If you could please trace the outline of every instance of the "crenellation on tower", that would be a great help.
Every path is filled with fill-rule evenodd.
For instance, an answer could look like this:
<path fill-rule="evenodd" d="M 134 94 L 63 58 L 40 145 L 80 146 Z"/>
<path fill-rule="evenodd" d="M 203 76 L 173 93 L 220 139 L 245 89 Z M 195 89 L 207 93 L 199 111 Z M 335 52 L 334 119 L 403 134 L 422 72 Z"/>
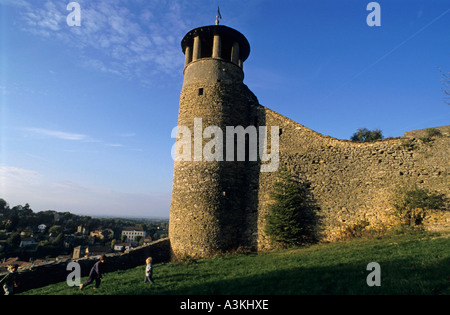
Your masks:
<path fill-rule="evenodd" d="M 242 69 L 243 68 L 243 64 L 250 54 L 250 45 L 244 35 L 237 31 L 229 27 L 222 25 L 211 25 L 194 29 L 187 33 L 181 42 L 182 50 L 185 55 L 185 68 L 192 62 L 202 59 L 209 58 L 218 59 L 234 63 Z"/>

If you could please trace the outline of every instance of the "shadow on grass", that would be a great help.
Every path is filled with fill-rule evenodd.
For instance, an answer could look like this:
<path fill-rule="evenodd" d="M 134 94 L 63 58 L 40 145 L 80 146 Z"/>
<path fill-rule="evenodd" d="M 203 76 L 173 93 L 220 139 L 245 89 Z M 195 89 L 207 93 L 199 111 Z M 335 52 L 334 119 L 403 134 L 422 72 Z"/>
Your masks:
<path fill-rule="evenodd" d="M 187 286 L 168 292 L 159 292 L 159 294 L 187 295 L 429 295 L 450 294 L 450 259 L 443 259 L 436 263 L 427 265 L 416 265 L 409 260 L 386 261 L 380 262 L 381 272 L 381 286 L 368 286 L 366 280 L 372 270 L 366 270 L 367 263 L 343 264 L 337 266 L 323 267 L 299 268 L 269 272 L 261 275 L 256 275 L 234 279 L 214 281 L 208 281 L 202 284 Z"/>

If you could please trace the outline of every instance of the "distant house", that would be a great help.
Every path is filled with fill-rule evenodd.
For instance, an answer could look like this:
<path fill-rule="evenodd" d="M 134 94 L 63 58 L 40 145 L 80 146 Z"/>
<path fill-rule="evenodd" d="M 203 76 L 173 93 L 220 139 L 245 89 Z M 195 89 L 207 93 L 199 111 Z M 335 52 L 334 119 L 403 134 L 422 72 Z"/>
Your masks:
<path fill-rule="evenodd" d="M 99 230 L 95 230 L 92 232 L 90 232 L 90 237 L 97 237 L 99 239 L 103 239 L 104 237 L 102 233 L 103 232 Z"/>
<path fill-rule="evenodd" d="M 114 234 L 113 230 L 109 229 L 106 229 L 102 230 L 96 230 L 92 232 L 90 232 L 90 237 L 96 237 L 99 239 L 111 238 L 115 235 Z"/>
<path fill-rule="evenodd" d="M 87 232 L 86 228 L 81 225 L 80 224 L 77 228 L 77 233 L 84 235 L 88 233 Z"/>
<path fill-rule="evenodd" d="M 87 256 L 89 251 L 88 248 L 88 247 L 79 245 L 81 246 L 74 247 L 72 258 L 75 259 L 77 259 L 82 258 Z"/>
<path fill-rule="evenodd" d="M 41 224 L 37 226 L 39 227 L 38 228 L 39 232 L 44 232 L 47 227 L 45 224 Z"/>
<path fill-rule="evenodd" d="M 137 237 L 139 236 L 145 238 L 146 234 L 146 232 L 140 227 L 128 227 L 123 230 L 122 231 L 122 237 L 125 236 L 126 236 L 126 240 L 129 242 L 135 242 Z"/>
<path fill-rule="evenodd" d="M 81 245 L 74 248 L 72 256 L 72 259 L 77 259 L 87 257 L 91 257 L 100 256 L 104 254 L 110 253 L 110 249 L 108 247 L 98 246 L 81 246 Z"/>
<path fill-rule="evenodd" d="M 144 244 L 148 244 L 152 243 L 153 240 L 151 236 L 146 236 L 144 239 Z"/>
<path fill-rule="evenodd" d="M 33 246 L 38 244 L 34 238 L 25 238 L 21 240 L 19 247 L 23 248 L 24 247 Z"/>
<path fill-rule="evenodd" d="M 20 268 L 24 267 L 31 264 L 31 262 L 28 262 L 20 261 L 18 257 L 14 257 L 16 258 L 9 258 L 4 261 L 0 264 L 0 267 L 7 269 L 6 268 L 11 265 L 16 265 Z"/>
<path fill-rule="evenodd" d="M 116 243 L 114 246 L 114 251 L 119 251 L 130 250 L 132 247 L 131 243 Z"/>

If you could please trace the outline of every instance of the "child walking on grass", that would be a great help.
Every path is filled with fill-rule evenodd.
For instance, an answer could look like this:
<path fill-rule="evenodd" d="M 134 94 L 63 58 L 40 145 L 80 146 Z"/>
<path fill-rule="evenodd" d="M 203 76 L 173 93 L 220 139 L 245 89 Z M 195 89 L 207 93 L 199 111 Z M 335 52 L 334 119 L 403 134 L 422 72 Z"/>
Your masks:
<path fill-rule="evenodd" d="M 153 257 L 149 257 L 146 259 L 146 263 L 145 276 L 144 283 L 149 282 L 154 283 L 154 281 L 152 277 L 153 275 L 152 258 Z"/>
<path fill-rule="evenodd" d="M 5 296 L 6 295 L 13 295 L 14 291 L 15 290 L 13 289 L 18 287 L 17 282 L 17 273 L 18 265 L 14 264 L 16 265 L 12 265 L 8 266 L 8 274 L 2 279 L 1 279 L 0 283 L 4 283 L 3 287 Z"/>
<path fill-rule="evenodd" d="M 95 280 L 94 290 L 95 289 L 99 288 L 102 279 L 103 273 L 103 265 L 105 261 L 105 255 L 102 255 L 99 260 L 94 265 L 91 269 L 90 272 L 89 277 L 86 282 L 80 285 L 79 289 L 81 290 Z"/>

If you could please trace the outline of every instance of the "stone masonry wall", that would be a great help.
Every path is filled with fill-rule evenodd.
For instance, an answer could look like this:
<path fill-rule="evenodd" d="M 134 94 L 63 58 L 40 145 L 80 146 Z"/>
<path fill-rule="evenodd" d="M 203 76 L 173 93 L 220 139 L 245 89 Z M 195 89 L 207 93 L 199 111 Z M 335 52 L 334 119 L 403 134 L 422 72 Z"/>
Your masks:
<path fill-rule="evenodd" d="M 181 93 L 178 126 L 188 127 L 190 131 L 190 161 L 175 161 L 169 232 L 174 257 L 179 259 L 186 255 L 204 257 L 211 256 L 218 252 L 232 250 L 247 242 L 249 238 L 247 234 L 249 230 L 248 225 L 256 225 L 247 220 L 249 212 L 256 212 L 256 189 L 250 190 L 258 186 L 254 182 L 259 173 L 258 162 L 238 161 L 225 161 L 228 148 L 227 142 L 223 140 L 223 161 L 207 161 L 200 151 L 200 162 L 195 160 L 196 142 L 194 120 L 201 118 L 202 124 L 199 130 L 201 151 L 212 139 L 202 137 L 204 130 L 211 126 L 219 127 L 223 134 L 221 140 L 226 136 L 226 126 L 243 126 L 244 128 L 253 123 L 254 111 L 258 100 L 242 82 L 228 83 L 221 77 L 221 81 L 212 83 L 208 80 L 197 82 L 186 81 Z M 241 69 L 234 65 L 235 71 L 242 74 Z M 237 151 L 232 140 L 235 156 Z M 255 202 L 248 203 L 249 198 Z M 214 133 L 214 138 L 220 137 Z M 180 153 L 188 147 L 183 147 Z M 184 133 L 181 137 L 187 137 Z M 210 77 L 207 75 L 199 77 Z M 227 72 L 231 72 L 231 67 Z"/>
<path fill-rule="evenodd" d="M 345 229 L 364 222 L 372 229 L 383 229 L 391 227 L 398 222 L 392 212 L 393 208 L 392 198 L 395 191 L 400 185 L 416 185 L 421 188 L 428 188 L 450 197 L 449 166 L 450 139 L 449 126 L 440 128 L 442 135 L 423 140 L 414 137 L 417 133 L 407 133 L 407 137 L 392 138 L 366 143 L 357 143 L 345 140 L 340 140 L 317 133 L 261 105 L 259 109 L 267 126 L 279 126 L 281 130 L 280 140 L 280 165 L 296 173 L 303 179 L 311 182 L 311 191 L 319 207 L 317 214 L 319 221 L 317 232 L 319 239 L 327 241 L 338 240 Z M 270 246 L 264 232 L 265 218 L 270 200 L 270 192 L 276 179 L 276 173 L 260 173 L 259 178 L 258 209 L 258 222 L 256 230 L 258 248 L 262 250 Z M 429 228 L 450 229 L 449 211 L 428 216 L 425 221 Z"/>
<path fill-rule="evenodd" d="M 370 229 L 385 229 L 396 224 L 394 215 L 392 198 L 395 189 L 401 185 L 414 185 L 435 190 L 449 197 L 449 142 L 448 128 L 442 128 L 442 137 L 434 137 L 430 142 L 422 136 L 426 131 L 407 134 L 403 137 L 367 143 L 355 143 L 322 135 L 307 128 L 259 104 L 256 97 L 243 82 L 244 76 L 242 65 L 249 53 L 248 41 L 236 30 L 215 26 L 194 29 L 186 35 L 182 42 L 185 57 L 184 79 L 180 99 L 178 126 L 188 127 L 192 134 L 202 135 L 206 131 L 206 139 L 187 141 L 189 145 L 177 151 L 178 156 L 191 157 L 182 161 L 175 159 L 169 231 L 173 256 L 178 259 L 186 255 L 204 257 L 241 248 L 263 250 L 270 247 L 264 229 L 272 189 L 278 174 L 262 172 L 263 158 L 251 159 L 250 154 L 242 161 L 208 160 L 183 151 L 212 146 L 210 126 L 218 126 L 223 132 L 226 127 L 266 126 L 272 131 L 271 125 L 281 127 L 279 149 L 280 164 L 310 183 L 310 191 L 316 205 L 318 222 L 316 232 L 318 239 L 328 241 L 339 239 L 346 230 L 363 225 Z M 430 226 L 448 229 L 450 220 L 447 212 L 426 218 L 426 223 Z M 236 148 L 236 140 L 222 145 L 225 155 L 228 148 Z M 203 125 L 195 131 L 194 121 L 201 119 Z M 255 130 L 249 127 L 248 138 L 255 135 Z M 220 132 L 214 135 L 214 140 L 220 139 Z M 255 143 L 246 140 L 249 148 Z M 261 135 L 257 135 L 260 144 Z"/>
<path fill-rule="evenodd" d="M 450 198 L 449 166 L 450 138 L 450 126 L 440 127 L 441 135 L 428 140 L 425 130 L 405 133 L 405 137 L 391 138 L 368 143 L 357 143 L 347 140 L 341 140 L 320 134 L 259 104 L 255 96 L 243 84 L 228 88 L 222 84 L 214 85 L 194 84 L 184 89 L 181 96 L 179 125 L 187 126 L 193 134 L 193 120 L 197 117 L 203 118 L 203 129 L 211 125 L 224 126 L 280 126 L 279 144 L 280 164 L 311 184 L 311 193 L 318 207 L 316 232 L 318 240 L 333 241 L 343 238 L 345 231 L 359 225 L 367 225 L 365 229 L 384 230 L 399 224 L 393 213 L 393 197 L 397 188 L 404 185 L 414 185 L 436 191 Z M 259 173 L 260 163 L 232 162 L 228 169 L 227 162 L 184 162 L 175 162 L 170 234 L 172 249 L 177 257 L 177 251 L 195 256 L 209 256 L 213 253 L 242 246 L 254 250 L 265 250 L 271 247 L 264 232 L 266 215 L 271 201 L 269 196 L 278 173 Z M 428 229 L 441 230 L 450 230 L 450 211 L 434 213 L 424 219 L 424 224 Z M 198 88 L 203 88 L 204 95 L 198 96 Z M 203 145 L 211 139 L 204 139 Z M 247 105 L 247 111 L 241 111 Z"/>

